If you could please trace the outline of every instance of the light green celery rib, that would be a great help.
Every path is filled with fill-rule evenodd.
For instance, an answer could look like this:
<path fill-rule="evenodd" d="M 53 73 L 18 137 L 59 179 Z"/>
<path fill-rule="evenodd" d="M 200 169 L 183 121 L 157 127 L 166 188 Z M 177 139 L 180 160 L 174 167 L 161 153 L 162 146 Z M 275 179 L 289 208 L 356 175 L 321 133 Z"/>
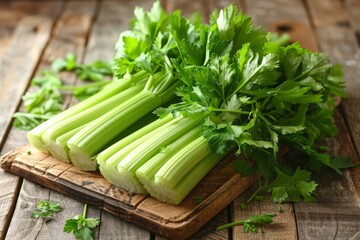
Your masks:
<path fill-rule="evenodd" d="M 80 169 L 88 171 L 93 171 L 97 169 L 95 164 L 95 168 L 90 168 L 86 165 L 87 161 L 90 165 L 94 166 L 91 162 L 95 162 L 90 158 L 97 153 L 109 142 L 129 126 L 147 113 L 161 104 L 160 100 L 157 96 L 150 92 L 143 91 L 121 104 L 117 107 L 98 118 L 92 122 L 79 132 L 72 137 L 68 142 L 68 146 L 70 149 L 70 156 L 72 163 Z"/>
<path fill-rule="evenodd" d="M 55 158 L 64 162 L 70 163 L 71 162 L 69 156 L 69 149 L 67 146 L 67 141 L 74 135 L 86 126 L 84 125 L 81 126 L 66 133 L 60 136 L 54 141 L 50 141 L 48 144 L 47 149 Z"/>
<path fill-rule="evenodd" d="M 170 187 L 174 187 L 186 174 L 188 172 L 198 163 L 204 158 L 211 153 L 211 150 L 206 139 L 202 135 L 195 140 L 179 151 L 166 162 L 155 175 L 155 183 L 164 183 Z"/>
<path fill-rule="evenodd" d="M 124 138 L 102 151 L 97 155 L 97 160 L 99 165 L 104 165 L 102 164 L 110 165 L 111 161 L 107 161 L 108 159 L 114 155 L 114 154 L 130 144 L 138 140 L 145 135 L 150 132 L 165 124 L 173 119 L 173 116 L 170 114 L 165 117 L 160 119 L 158 119 L 147 125 L 138 130 Z"/>
<path fill-rule="evenodd" d="M 101 116 L 95 120 L 72 138 L 69 140 L 68 145 L 70 149 L 80 149 L 87 154 L 93 155 L 99 151 L 104 145 L 129 126 L 158 106 L 162 103 L 163 99 L 159 96 L 150 91 L 142 91 Z M 156 74 L 160 78 L 164 78 L 166 74 Z M 153 79 L 153 76 L 149 77 Z"/>
<path fill-rule="evenodd" d="M 166 162 L 168 160 L 177 152 L 186 146 L 188 143 L 193 141 L 198 138 L 201 132 L 201 126 L 198 126 L 187 133 L 169 145 L 165 147 L 165 152 L 160 152 L 155 155 L 139 168 L 136 171 L 136 176 L 140 181 L 148 192 L 152 192 L 152 186 L 154 182 L 154 176 L 158 171 Z"/>
<path fill-rule="evenodd" d="M 157 107 L 175 97 L 175 89 L 180 83 L 173 78 L 174 83 L 162 92 L 154 92 L 150 90 L 148 92 L 145 87 L 144 90 L 92 122 L 69 140 L 67 145 L 70 149 L 70 156 L 72 163 L 80 169 L 89 171 L 96 170 L 97 166 L 96 161 L 94 166 L 92 157 L 97 154 L 119 134 L 139 119 Z M 168 80 L 168 74 L 165 72 L 160 72 L 150 76 L 149 80 L 153 81 L 158 84 L 160 82 L 166 79 Z M 86 163 L 93 166 L 90 168 Z"/>
<path fill-rule="evenodd" d="M 193 129 L 201 124 L 203 120 L 203 116 L 199 114 L 187 117 L 184 117 L 170 125 L 165 128 L 158 131 L 135 149 L 123 159 L 118 163 L 118 168 L 124 167 L 129 171 L 134 172 L 149 159 L 157 153 L 161 147 L 165 147 L 180 137 Z"/>
<path fill-rule="evenodd" d="M 161 201 L 176 205 L 180 203 L 193 189 L 208 172 L 223 158 L 223 155 L 217 155 L 210 153 L 189 171 L 185 175 L 175 187 L 171 187 L 165 182 L 153 182 L 152 189 L 149 194 Z"/>
<path fill-rule="evenodd" d="M 42 135 L 47 129 L 53 125 L 78 113 L 83 111 L 88 108 L 99 103 L 112 96 L 122 91 L 139 82 L 147 81 L 145 80 L 150 75 L 144 71 L 142 71 L 132 75 L 128 74 L 124 76 L 124 78 L 117 80 L 110 84 L 105 87 L 102 91 L 75 105 L 70 108 L 46 121 L 28 132 L 27 137 L 30 143 L 36 148 L 40 150 L 45 150 L 43 146 Z"/>
<path fill-rule="evenodd" d="M 185 117 L 174 123 L 169 125 L 163 129 L 158 129 L 155 134 L 151 136 L 144 142 L 138 146 L 121 160 L 117 166 L 118 174 L 117 178 L 118 186 L 128 191 L 133 192 L 139 189 L 143 189 L 142 185 L 135 175 L 136 170 L 149 160 L 152 157 L 159 152 L 160 149 L 167 146 L 188 132 L 200 125 L 203 120 L 203 116 L 199 115 L 195 115 L 190 117 Z"/>
<path fill-rule="evenodd" d="M 88 108 L 81 112 L 55 124 L 48 128 L 42 135 L 42 139 L 46 149 L 50 143 L 55 141 L 56 138 L 68 132 L 92 121 L 98 118 L 116 107 L 138 93 L 141 92 L 145 85 L 145 83 L 132 86 L 125 90 L 99 103 Z"/>
<path fill-rule="evenodd" d="M 70 149 L 70 156 L 71 160 L 78 168 L 91 171 L 97 169 L 91 169 L 86 166 L 86 161 L 93 161 L 89 159 L 99 152 L 119 134 L 136 121 L 163 103 L 170 99 L 164 99 L 160 96 L 148 91 L 143 91 L 99 118 L 93 121 L 90 125 L 86 127 L 68 141 L 68 145 Z"/>
<path fill-rule="evenodd" d="M 97 157 L 101 174 L 112 184 L 119 187 L 122 186 L 123 179 L 129 175 L 124 175 L 120 176 L 117 167 L 118 163 L 133 150 L 152 136 L 157 132 L 161 131 L 166 128 L 170 125 L 173 124 L 181 119 L 181 117 L 173 118 L 172 115 L 168 115 L 166 118 L 157 120 L 145 127 L 144 133 L 142 128 L 133 136 L 131 134 L 128 139 L 125 139 L 118 142 L 116 148 L 119 151 L 115 152 L 111 148 L 111 151 L 107 151 L 104 156 L 102 151 Z M 143 187 L 136 182 L 128 188 L 129 191 L 139 193 L 146 193 Z M 98 161 L 100 157 L 102 160 Z M 119 150 L 118 147 L 122 147 Z M 129 176 L 132 178 L 132 175 Z"/>

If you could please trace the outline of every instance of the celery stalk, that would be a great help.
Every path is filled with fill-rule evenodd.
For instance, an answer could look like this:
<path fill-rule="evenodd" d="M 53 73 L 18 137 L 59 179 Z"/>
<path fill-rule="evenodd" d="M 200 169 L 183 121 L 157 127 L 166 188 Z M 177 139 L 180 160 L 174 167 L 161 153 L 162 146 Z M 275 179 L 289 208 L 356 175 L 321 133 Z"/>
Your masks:
<path fill-rule="evenodd" d="M 155 182 L 160 184 L 163 183 L 167 186 L 171 187 L 175 187 L 175 186 L 186 174 L 188 172 L 199 162 L 208 155 L 212 153 L 207 141 L 202 135 L 195 140 L 179 151 L 166 162 L 155 175 L 154 180 Z"/>
<path fill-rule="evenodd" d="M 167 126 L 163 129 L 157 129 L 155 133 L 149 138 L 138 146 L 132 151 L 120 160 L 117 166 L 117 180 L 118 186 L 126 190 L 133 192 L 145 192 L 142 185 L 135 175 L 136 170 L 140 167 L 160 151 L 162 147 L 165 147 L 172 143 L 182 136 L 196 127 L 200 124 L 203 119 L 203 117 L 199 115 L 193 115 L 195 116 L 181 118 L 181 119 Z"/>
<path fill-rule="evenodd" d="M 140 130 L 115 144 L 117 151 L 114 151 L 114 145 L 99 154 L 97 157 L 100 161 L 98 159 L 99 167 L 100 171 L 105 178 L 112 184 L 116 186 L 122 186 L 123 178 L 119 177 L 119 173 L 117 167 L 118 163 L 136 148 L 144 142 L 151 138 L 156 132 L 161 132 L 169 126 L 173 124 L 181 119 L 181 117 L 173 119 L 172 115 L 168 115 L 166 118 L 157 120 Z M 131 186 L 126 189 L 133 192 L 141 193 L 145 193 L 144 188 L 135 181 L 135 184 L 131 184 Z M 105 160 L 104 157 L 108 157 Z"/>
<path fill-rule="evenodd" d="M 117 106 L 138 93 L 144 88 L 144 84 L 137 84 L 97 104 L 92 106 L 85 110 L 77 114 L 57 123 L 50 127 L 43 133 L 42 138 L 46 149 L 50 142 L 54 142 L 56 138 L 68 132 L 94 120 L 108 112 Z"/>
<path fill-rule="evenodd" d="M 163 201 L 172 204 L 179 204 L 193 189 L 208 172 L 223 158 L 223 155 L 216 155 L 211 153 L 205 157 L 188 172 L 183 176 L 181 180 L 177 183 L 175 187 L 170 187 L 172 186 L 167 185 L 167 182 L 154 182 L 152 185 L 152 190 L 148 193 L 161 201 Z"/>
<path fill-rule="evenodd" d="M 86 126 L 87 125 L 83 125 L 70 131 L 60 136 L 54 141 L 50 141 L 47 145 L 47 149 L 55 158 L 64 162 L 70 163 L 71 162 L 69 156 L 69 149 L 67 146 L 67 141 L 74 135 Z"/>
<path fill-rule="evenodd" d="M 128 88 L 137 82 L 141 82 L 148 78 L 149 74 L 144 71 L 141 71 L 133 75 L 127 74 L 121 79 L 116 80 L 112 83 L 106 86 L 103 90 L 87 99 L 75 105 L 61 113 L 55 116 L 28 132 L 27 137 L 30 143 L 35 147 L 40 150 L 46 151 L 42 140 L 42 135 L 48 128 L 57 123 L 83 111 L 88 108 L 99 103 L 116 94 Z"/>
<path fill-rule="evenodd" d="M 117 142 L 101 152 L 97 155 L 97 160 L 99 165 L 109 165 L 109 163 L 107 160 L 117 152 L 135 141 L 136 141 L 148 133 L 154 130 L 168 122 L 172 120 L 173 116 L 170 114 L 162 119 L 158 119 L 136 131 L 133 133 Z"/>
<path fill-rule="evenodd" d="M 201 130 L 200 126 L 193 129 L 169 145 L 164 148 L 164 151 L 159 152 L 139 168 L 136 171 L 136 176 L 140 181 L 148 192 L 152 192 L 152 187 L 154 180 L 154 176 L 165 163 L 175 154 L 183 148 L 188 144 L 196 139 L 200 136 Z"/>
<path fill-rule="evenodd" d="M 179 204 L 206 174 L 221 160 L 224 155 L 213 154 L 209 148 L 208 144 L 204 137 L 201 136 L 192 141 L 188 141 L 186 146 L 183 146 L 173 154 L 169 158 L 164 164 L 162 161 L 157 162 L 156 156 L 137 170 L 136 175 L 143 184 L 148 193 L 152 196 L 162 201 L 172 204 Z"/>
<path fill-rule="evenodd" d="M 68 146 L 70 149 L 70 158 L 74 165 L 83 170 L 88 171 L 92 171 L 97 169 L 95 164 L 92 163 L 91 157 L 98 153 L 102 148 L 104 146 L 120 133 L 137 120 L 153 109 L 160 105 L 160 100 L 153 93 L 143 91 L 136 95 L 100 117 L 96 119 L 75 135 L 68 141 Z M 87 166 L 87 161 L 91 166 L 93 167 Z"/>
<path fill-rule="evenodd" d="M 134 96 L 92 122 L 69 140 L 67 145 L 70 149 L 70 158 L 74 165 L 83 170 L 88 171 L 92 171 L 97 169 L 97 165 L 93 163 L 92 157 L 99 152 L 113 139 L 124 130 L 143 116 L 162 104 L 170 100 L 175 97 L 174 89 L 178 86 L 179 82 L 173 77 L 166 72 L 159 72 L 150 76 L 143 91 Z M 158 86 L 165 81 L 169 83 L 167 88 L 161 89 L 157 89 Z"/>

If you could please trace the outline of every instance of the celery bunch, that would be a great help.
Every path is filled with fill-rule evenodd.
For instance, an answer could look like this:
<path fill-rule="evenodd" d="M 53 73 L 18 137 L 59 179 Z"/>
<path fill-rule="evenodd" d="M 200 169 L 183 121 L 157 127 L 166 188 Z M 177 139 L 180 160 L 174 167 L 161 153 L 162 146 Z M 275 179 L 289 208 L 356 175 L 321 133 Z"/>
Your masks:
<path fill-rule="evenodd" d="M 332 121 L 335 95 L 344 96 L 341 67 L 330 64 L 325 55 L 305 50 L 297 43 L 285 47 L 270 41 L 263 30 L 252 25 L 250 18 L 238 12 L 234 4 L 212 13 L 208 24 L 203 24 L 200 18 L 185 19 L 178 11 L 167 15 L 157 1 L 149 13 L 137 7 L 130 31 L 123 32 L 117 44 L 114 73 L 118 79 L 94 96 L 54 117 L 28 133 L 29 141 L 36 147 L 48 151 L 60 159 L 71 162 L 82 170 L 95 170 L 98 165 L 103 176 L 114 185 L 135 193 L 147 193 L 163 201 L 173 204 L 179 204 L 199 181 L 228 153 L 235 148 L 238 154 L 243 154 L 245 160 L 240 164 L 253 173 L 259 171 L 269 183 L 275 177 L 276 184 L 261 188 L 271 192 L 273 200 L 277 202 L 285 201 L 312 200 L 316 185 L 310 178 L 310 172 L 326 166 L 338 171 L 347 164 L 335 162 L 326 154 L 317 152 L 313 146 L 317 139 L 336 133 L 336 127 Z M 300 150 L 310 156 L 303 166 L 307 166 L 307 170 L 293 169 L 282 165 L 277 157 L 281 142 Z M 154 109 L 160 118 L 148 124 L 133 125 Z M 176 94 L 180 98 L 168 107 L 157 108 L 175 98 Z M 128 129 L 135 129 L 130 135 Z"/>
<path fill-rule="evenodd" d="M 261 29 L 253 27 L 250 18 L 238 12 L 234 5 L 230 5 L 220 11 L 212 13 L 210 23 L 205 25 L 198 21 L 191 21 L 180 16 L 179 11 L 168 16 L 169 30 L 181 57 L 171 60 L 175 75 L 184 83 L 175 91 L 182 100 L 165 108 L 158 108 L 155 113 L 167 118 L 171 113 L 175 118 L 135 141 L 127 146 L 118 148 L 116 153 L 109 155 L 106 150 L 98 155 L 101 173 L 113 184 L 128 190 L 142 193 L 146 191 L 153 196 L 168 203 L 178 204 L 209 171 L 228 153 L 236 147 L 238 154 L 243 154 L 245 159 L 241 164 L 253 173 L 259 171 L 269 183 L 274 176 L 277 184 L 270 184 L 261 188 L 270 191 L 274 202 L 303 200 L 312 201 L 316 183 L 310 179 L 310 172 L 324 165 L 340 172 L 340 167 L 330 156 L 316 151 L 313 147 L 315 140 L 336 133 L 336 127 L 332 121 L 335 95 L 344 96 L 343 88 L 344 84 L 340 67 L 332 65 L 324 54 L 311 52 L 300 47 L 298 43 L 287 46 L 282 46 L 269 40 Z M 295 167 L 289 175 L 285 174 L 283 169 L 290 169 L 278 161 L 278 149 L 282 142 L 309 155 L 307 162 L 308 170 L 300 170 Z M 178 123 L 195 121 L 196 116 L 200 116 L 201 120 L 192 126 L 183 126 Z M 296 187 L 286 185 L 293 180 Z"/>

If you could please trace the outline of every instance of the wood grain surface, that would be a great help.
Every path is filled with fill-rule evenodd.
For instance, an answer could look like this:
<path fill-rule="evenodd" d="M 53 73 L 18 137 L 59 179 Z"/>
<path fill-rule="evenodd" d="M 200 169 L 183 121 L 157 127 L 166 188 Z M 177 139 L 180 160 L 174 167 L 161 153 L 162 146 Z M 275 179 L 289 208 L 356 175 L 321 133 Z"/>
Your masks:
<path fill-rule="evenodd" d="M 347 24 L 349 20 L 349 18 L 342 1 L 340 0 L 330 0 L 332 1 L 324 0 L 316 0 L 318 1 L 307 0 L 306 2 L 309 7 L 310 15 L 312 19 L 313 24 L 317 27 L 322 27 L 328 25 L 339 24 L 339 25 L 343 24 Z"/>
<path fill-rule="evenodd" d="M 29 78 L 32 76 L 51 34 L 52 27 L 59 12 L 62 5 L 61 1 L 32 6 L 34 5 L 24 2 L 7 3 L 1 2 L 0 4 L 1 28 L 5 28 L 9 35 L 0 34 L 0 55 L 1 53 L 0 72 L 1 76 L 0 81 L 0 146 L 1 152 L 8 151 L 2 147 L 12 141 L 7 141 L 7 134 L 9 133 L 12 113 L 16 110 L 22 96 L 29 83 Z M 0 211 L 0 239 L 4 238 L 11 220 L 21 185 L 21 179 L 15 175 L 11 175 L 0 169 L 0 188 L 2 193 L 0 199 L 1 210 Z M 17 132 L 14 136 L 13 142 L 15 142 L 24 135 Z M 13 150 L 13 147 L 8 148 Z"/>

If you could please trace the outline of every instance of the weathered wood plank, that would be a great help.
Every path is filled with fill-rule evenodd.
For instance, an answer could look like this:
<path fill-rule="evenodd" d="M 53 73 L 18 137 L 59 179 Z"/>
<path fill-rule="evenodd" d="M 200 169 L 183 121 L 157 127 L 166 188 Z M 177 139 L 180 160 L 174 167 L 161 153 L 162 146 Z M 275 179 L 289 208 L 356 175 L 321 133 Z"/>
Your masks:
<path fill-rule="evenodd" d="M 55 219 L 51 221 L 42 224 L 42 227 L 38 234 L 36 239 L 45 239 L 43 240 L 52 239 L 74 239 L 73 234 L 65 233 L 63 230 L 66 219 L 74 217 L 76 215 L 81 214 L 85 204 L 79 201 L 76 201 L 64 195 L 54 191 L 50 191 L 48 199 L 52 201 L 61 203 L 62 211 L 56 214 Z M 88 206 L 87 217 L 99 217 L 100 211 L 101 210 Z M 98 231 L 98 227 L 93 230 L 96 232 Z"/>
<path fill-rule="evenodd" d="M 150 239 L 150 233 L 142 228 L 139 227 L 131 223 L 127 222 L 121 220 L 117 217 L 104 211 L 102 211 L 101 217 L 101 221 L 100 230 L 98 236 L 99 239 L 109 240 L 112 239 L 120 239 L 118 238 L 131 240 L 134 239 L 144 239 L 142 240 Z"/>
<path fill-rule="evenodd" d="M 321 174 L 318 174 L 315 178 L 319 185 L 316 192 L 317 196 L 317 201 L 311 204 L 301 203 L 294 204 L 299 234 L 299 239 L 358 239 L 360 235 L 360 191 L 359 193 L 360 179 L 359 177 L 360 171 L 359 167 L 353 169 L 344 171 L 342 177 L 329 169 L 324 170 Z M 338 126 L 341 130 L 337 137 L 328 139 L 327 145 L 332 146 L 331 153 L 334 155 L 340 155 L 348 157 L 354 162 L 359 162 L 357 155 L 354 149 L 344 121 L 339 113 L 335 117 Z"/>
<path fill-rule="evenodd" d="M 28 16 L 34 15 L 51 16 L 56 15 L 63 1 L 48 1 L 40 3 L 36 3 L 28 1 L 1 1 L 0 4 L 0 63 L 10 43 L 17 24 L 23 17 Z"/>
<path fill-rule="evenodd" d="M 350 21 L 352 27 L 359 35 L 360 33 L 360 1 L 356 0 L 345 0 L 345 4 L 346 8 Z M 360 39 L 360 36 L 359 37 Z"/>
<path fill-rule="evenodd" d="M 81 57 L 84 50 L 88 34 L 91 28 L 91 24 L 95 11 L 96 1 L 88 1 L 85 6 L 82 1 L 73 1 L 65 3 L 64 10 L 55 25 L 52 34 L 52 38 L 48 44 L 40 63 L 37 72 L 38 72 L 44 69 L 49 69 L 51 62 L 57 58 L 62 57 L 68 52 L 73 52 Z M 72 216 L 76 212 L 81 213 L 82 209 L 82 204 L 75 200 L 64 196 L 55 192 L 46 190 L 48 193 L 50 199 L 54 197 L 60 200 L 66 205 L 73 206 L 73 210 L 65 211 L 71 214 L 67 215 L 64 214 L 57 217 L 57 221 L 63 222 L 61 224 L 52 222 L 49 224 L 40 223 L 42 227 L 37 232 L 38 238 L 43 239 L 47 239 L 54 238 L 54 234 L 58 236 L 67 237 L 62 229 L 65 219 Z M 5 143 L 3 150 L 12 149 L 20 145 L 27 144 L 26 135 L 26 131 L 19 131 L 13 128 L 12 128 Z M 24 225 L 18 225 L 18 222 L 12 222 L 10 225 L 10 229 L 22 229 L 23 234 L 28 234 L 33 230 L 24 228 Z M 70 74 L 62 74 L 65 84 L 74 84 L 76 80 L 75 76 Z M 96 215 L 100 217 L 100 211 L 97 209 L 89 207 L 89 211 L 96 211 Z M 21 187 L 20 198 L 24 193 L 24 187 Z M 29 189 L 38 187 L 34 184 L 29 186 Z M 16 208 L 14 215 L 18 214 L 19 208 Z M 34 88 L 30 88 L 29 91 L 34 91 Z M 54 231 L 50 231 L 51 227 L 55 229 Z M 34 193 L 37 193 L 34 188 Z M 64 170 L 58 169 L 60 171 Z"/>
<path fill-rule="evenodd" d="M 216 231 L 216 228 L 221 225 L 227 222 L 228 220 L 228 212 L 229 210 L 230 209 L 226 208 L 223 210 L 211 220 L 206 224 L 195 234 L 188 239 L 193 240 L 197 240 L 201 239 L 214 240 L 229 239 L 227 231 Z M 166 240 L 169 239 L 164 237 L 157 235 L 156 234 L 155 239 L 158 240 Z"/>
<path fill-rule="evenodd" d="M 315 27 L 319 27 L 328 25 L 341 24 L 347 24 L 349 20 L 348 15 L 345 9 L 341 0 L 318 0 L 314 1 L 308 0 L 306 2 L 309 7 L 310 12 L 310 16 Z"/>
<path fill-rule="evenodd" d="M 195 0 L 190 2 L 186 0 L 167 0 L 166 7 L 166 11 L 168 12 L 176 10 L 181 10 L 183 16 L 189 17 L 193 15 L 195 12 L 199 12 L 203 17 L 204 22 L 208 22 L 208 17 L 209 7 L 208 2 L 205 0 Z"/>
<path fill-rule="evenodd" d="M 1 104 L 0 111 L 0 147 L 4 143 L 6 131 L 11 120 L 11 116 L 16 108 L 20 98 L 28 84 L 28 80 L 36 66 L 39 58 L 50 36 L 51 28 L 54 19 L 61 8 L 62 1 L 41 4 L 19 3 L 1 3 L 0 14 L 1 19 L 10 21 L 5 21 L 9 31 L 13 33 L 11 42 L 6 38 L 1 43 L 2 49 L 8 48 L 2 57 L 2 61 L 0 64 L 0 72 L 2 77 L 0 81 L 1 88 L 0 93 Z M 14 209 L 21 182 L 18 177 L 4 172 L 0 169 L 0 188 L 2 193 L 0 201 L 1 208 L 0 217 L 0 239 L 4 238 Z M 13 24 L 17 24 L 16 30 L 13 32 Z M 28 16 L 35 14 L 35 16 Z"/>
<path fill-rule="evenodd" d="M 210 12 L 214 9 L 218 9 L 218 10 L 222 9 L 226 6 L 232 3 L 234 3 L 237 7 L 238 9 L 243 11 L 244 13 L 246 10 L 245 0 L 210 0 L 208 4 L 209 4 L 209 8 Z"/>
<path fill-rule="evenodd" d="M 6 238 L 10 240 L 14 239 L 66 239 L 73 238 L 68 234 L 63 232 L 63 228 L 66 219 L 67 219 L 81 213 L 84 206 L 84 204 L 67 197 L 59 193 L 55 192 L 26 180 L 25 179 L 19 196 L 14 214 Z M 43 219 L 39 219 L 35 220 L 30 218 L 31 212 L 36 210 L 36 204 L 41 200 L 49 200 L 61 203 L 62 211 L 54 214 L 54 220 L 45 222 Z M 99 216 L 99 210 L 94 208 L 89 208 L 88 213 L 88 217 Z"/>
<path fill-rule="evenodd" d="M 350 128 L 350 132 L 358 152 L 360 152 L 360 128 L 358 124 L 360 120 L 358 112 L 360 111 L 359 107 L 360 102 L 360 98 L 359 94 L 360 90 L 360 84 L 358 80 L 358 77 L 360 73 L 360 52 L 354 32 L 350 28 L 342 26 L 330 26 L 325 28 L 321 28 L 317 30 L 320 45 L 322 50 L 328 54 L 333 62 L 342 64 L 344 71 L 344 77 L 346 81 L 346 90 L 348 97 L 342 100 L 341 106 L 343 108 L 346 120 Z"/>
<path fill-rule="evenodd" d="M 291 1 L 285 0 L 275 0 L 271 1 L 261 0 L 255 1 L 247 0 L 246 3 L 247 13 L 252 17 L 255 24 L 259 24 L 263 26 L 265 30 L 281 33 L 288 33 L 293 41 L 299 41 L 303 47 L 315 51 L 317 50 L 317 46 L 316 39 L 307 16 L 307 13 L 301 0 L 295 0 Z"/>
<path fill-rule="evenodd" d="M 135 14 L 133 14 L 135 6 L 139 6 L 143 7 L 148 10 L 152 5 L 154 1 L 148 0 L 129 0 L 121 1 L 111 0 L 107 0 L 102 2 L 99 11 L 99 13 L 92 27 L 91 35 L 90 35 L 87 47 L 87 52 L 85 58 L 85 62 L 90 62 L 97 59 L 106 60 L 111 60 L 115 55 L 115 45 L 119 37 L 120 32 L 129 28 L 129 20 L 133 18 Z"/>
<path fill-rule="evenodd" d="M 244 210 L 242 206 L 256 190 L 258 186 L 255 185 L 249 189 L 236 200 L 233 205 L 233 221 L 239 221 L 245 219 L 250 216 L 254 215 L 263 214 L 276 214 L 277 216 L 273 218 L 273 222 L 269 225 L 259 226 L 258 229 L 258 233 L 244 233 L 242 226 L 236 227 L 233 228 L 233 240 L 248 239 L 265 240 L 272 239 L 297 240 L 296 224 L 295 217 L 294 217 L 292 204 L 274 204 L 269 200 L 258 201 L 254 200 L 250 204 L 246 204 L 246 208 Z"/>
<path fill-rule="evenodd" d="M 228 239 L 229 237 L 228 231 L 216 231 L 216 228 L 228 222 L 229 215 L 229 211 L 228 207 L 227 207 L 218 214 L 210 221 L 206 224 L 195 234 L 190 238 L 194 240 L 199 239 L 206 239 L 211 240 L 209 239 L 215 240 Z"/>
<path fill-rule="evenodd" d="M 50 36 L 52 24 L 52 19 L 44 16 L 33 16 L 24 18 L 18 25 L 11 44 L 0 65 L 0 75 L 2 76 L 0 80 L 0 100 L 1 104 L 0 111 L 0 146 L 3 144 L 7 129 L 11 121 L 11 116 L 17 107 L 18 101 L 28 85 L 28 81 L 32 74 L 47 42 Z"/>
<path fill-rule="evenodd" d="M 0 211 L 0 239 L 4 239 L 9 224 L 14 210 L 19 190 L 20 190 L 21 185 L 22 181 L 19 181 L 19 177 L 16 176 L 12 174 L 8 173 L 1 169 L 0 172 L 0 184 L 1 188 L 0 205 L 1 206 Z"/>
<path fill-rule="evenodd" d="M 5 239 L 36 239 L 44 223 L 42 219 L 35 221 L 30 218 L 31 211 L 35 210 L 37 202 L 44 199 L 48 199 L 49 197 L 50 190 L 28 181 L 24 181 L 21 192 L 17 201 L 16 208 Z"/>

